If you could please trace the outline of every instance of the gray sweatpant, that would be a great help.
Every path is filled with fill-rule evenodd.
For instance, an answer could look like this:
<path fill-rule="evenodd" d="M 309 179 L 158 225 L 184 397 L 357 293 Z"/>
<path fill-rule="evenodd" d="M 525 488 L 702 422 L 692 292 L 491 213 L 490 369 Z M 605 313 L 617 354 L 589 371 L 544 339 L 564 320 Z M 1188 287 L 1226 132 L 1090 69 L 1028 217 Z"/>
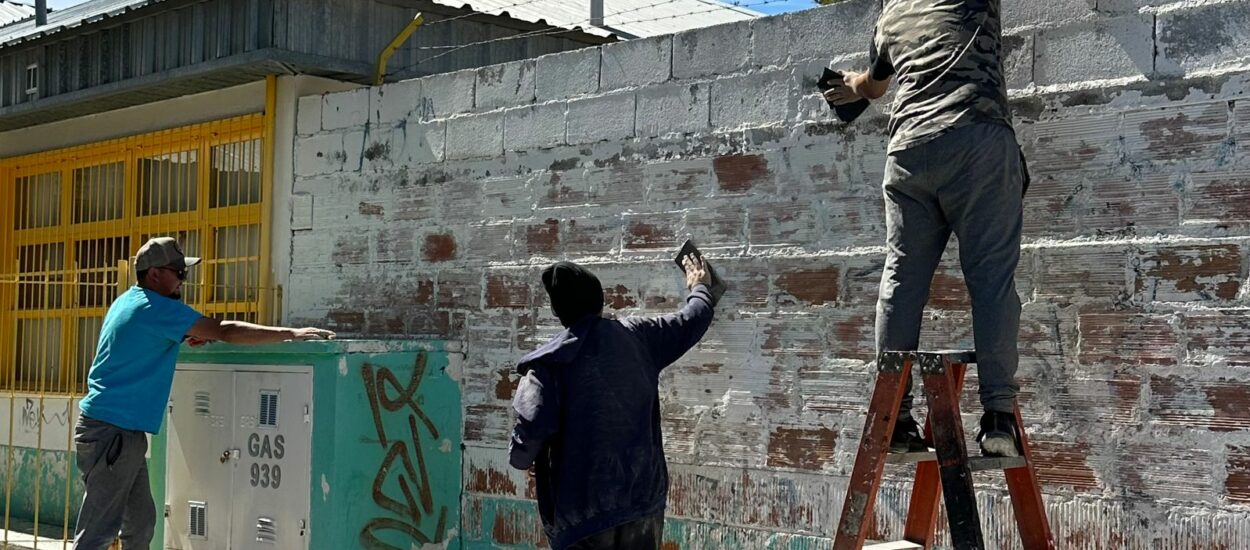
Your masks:
<path fill-rule="evenodd" d="M 930 283 L 953 230 L 958 239 L 960 261 L 972 303 L 974 341 L 977 354 L 981 403 L 986 410 L 1013 412 L 1013 400 L 1019 388 L 1014 379 L 1018 364 L 1017 342 L 1021 307 L 1013 279 L 1019 258 L 1022 223 L 1023 174 L 1019 150 L 1012 128 L 1000 124 L 980 123 L 957 128 L 927 142 L 888 155 L 884 187 L 887 233 L 887 253 L 877 307 L 876 331 L 878 351 L 908 351 L 917 350 L 924 307 L 929 297 Z M 900 412 L 900 418 L 910 418 L 912 400 L 910 379 Z"/>
<path fill-rule="evenodd" d="M 145 432 L 126 430 L 105 422 L 82 416 L 75 427 L 75 444 L 78 465 L 83 477 L 86 489 L 78 520 L 73 549 L 78 550 L 105 550 L 121 532 L 122 550 L 147 550 L 153 537 L 156 517 L 149 482 L 146 457 L 147 441 Z"/>

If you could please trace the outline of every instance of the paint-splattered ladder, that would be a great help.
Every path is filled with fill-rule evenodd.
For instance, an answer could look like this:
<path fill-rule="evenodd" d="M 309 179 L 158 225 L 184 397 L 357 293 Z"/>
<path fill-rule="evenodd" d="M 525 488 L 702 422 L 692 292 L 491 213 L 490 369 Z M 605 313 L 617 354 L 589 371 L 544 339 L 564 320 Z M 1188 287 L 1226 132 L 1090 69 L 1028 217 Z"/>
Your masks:
<path fill-rule="evenodd" d="M 986 548 L 975 498 L 972 472 L 992 469 L 1004 471 L 1024 550 L 1052 550 L 1054 546 L 1018 405 L 1015 414 L 1022 452 L 1020 457 L 1002 458 L 968 457 L 959 407 L 959 396 L 968 364 L 976 363 L 973 351 L 946 351 L 941 352 L 883 352 L 878 360 L 878 376 L 866 417 L 864 433 L 856 459 L 834 544 L 834 550 L 858 550 L 865 547 L 879 550 L 928 549 L 934 544 L 939 501 L 944 496 L 953 547 L 959 550 Z M 874 522 L 873 509 L 886 463 L 917 463 L 903 541 L 865 545 Z M 889 444 L 906 383 L 914 363 L 919 365 L 930 412 L 925 428 L 925 442 L 937 452 L 889 454 Z"/>

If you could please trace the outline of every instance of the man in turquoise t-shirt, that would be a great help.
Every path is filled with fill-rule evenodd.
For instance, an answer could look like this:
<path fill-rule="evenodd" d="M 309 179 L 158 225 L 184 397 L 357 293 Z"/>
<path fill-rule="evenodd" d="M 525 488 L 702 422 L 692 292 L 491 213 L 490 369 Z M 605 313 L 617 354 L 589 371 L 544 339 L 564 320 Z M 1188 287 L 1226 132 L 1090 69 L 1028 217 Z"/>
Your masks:
<path fill-rule="evenodd" d="M 198 264 L 201 259 L 185 256 L 173 237 L 152 238 L 138 250 L 135 261 L 138 285 L 127 290 L 114 301 L 105 316 L 95 358 L 88 375 L 86 396 L 80 403 L 81 414 L 74 431 L 77 460 L 86 488 L 76 530 L 74 549 L 104 550 L 120 533 L 124 550 L 147 549 L 153 537 L 156 515 L 149 484 L 146 460 L 147 434 L 159 432 L 171 389 L 179 346 L 185 338 L 193 345 L 214 341 L 242 344 L 261 344 L 293 339 L 332 339 L 335 333 L 315 328 L 268 327 L 239 321 L 221 321 L 203 316 L 179 300 L 188 268 Z"/>

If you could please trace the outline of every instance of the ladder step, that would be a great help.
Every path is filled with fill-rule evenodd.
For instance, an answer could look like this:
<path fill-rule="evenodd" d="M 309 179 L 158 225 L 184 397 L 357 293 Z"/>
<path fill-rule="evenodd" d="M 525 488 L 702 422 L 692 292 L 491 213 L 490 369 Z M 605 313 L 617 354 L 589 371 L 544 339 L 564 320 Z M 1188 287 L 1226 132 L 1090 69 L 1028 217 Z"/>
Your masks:
<path fill-rule="evenodd" d="M 924 546 L 908 541 L 880 542 L 867 541 L 862 550 L 908 550 L 919 549 L 923 550 Z"/>
<path fill-rule="evenodd" d="M 972 471 L 1007 470 L 1026 467 L 1026 460 L 1022 457 L 969 457 L 969 466 Z M 890 464 L 912 464 L 937 460 L 935 451 L 927 452 L 893 453 L 887 455 L 886 462 Z"/>

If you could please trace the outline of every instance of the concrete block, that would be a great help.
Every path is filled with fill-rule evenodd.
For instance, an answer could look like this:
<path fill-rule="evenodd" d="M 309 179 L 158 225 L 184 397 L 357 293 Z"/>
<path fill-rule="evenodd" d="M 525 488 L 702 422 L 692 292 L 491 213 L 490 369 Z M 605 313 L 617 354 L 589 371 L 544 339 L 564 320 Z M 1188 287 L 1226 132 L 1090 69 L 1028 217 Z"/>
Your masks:
<path fill-rule="evenodd" d="M 1002 0 L 1001 17 L 1004 33 L 1010 33 L 1015 29 L 1026 28 L 1051 29 L 1082 21 L 1092 20 L 1097 14 L 1096 9 L 1099 0 Z"/>
<path fill-rule="evenodd" d="M 509 150 L 520 150 L 550 147 L 564 143 L 566 135 L 566 124 L 567 104 L 562 101 L 507 110 L 504 113 L 504 149 Z"/>
<path fill-rule="evenodd" d="M 384 126 L 370 126 L 364 138 L 364 148 L 362 152 L 362 170 L 377 170 L 390 168 L 394 165 L 395 159 L 405 150 L 405 132 L 403 126 L 388 125 Z"/>
<path fill-rule="evenodd" d="M 297 120 L 296 133 L 299 135 L 310 135 L 321 131 L 322 107 L 322 97 L 319 95 L 300 97 L 297 103 Z"/>
<path fill-rule="evenodd" d="M 710 95 L 711 83 L 682 84 L 673 84 L 649 87 L 638 91 L 636 131 L 641 137 L 660 136 L 672 133 L 689 133 L 707 130 L 709 126 L 710 114 Z"/>
<path fill-rule="evenodd" d="M 787 120 L 796 107 L 794 78 L 789 71 L 773 71 L 717 80 L 712 83 L 710 93 L 711 123 L 713 128 L 718 131 L 779 124 Z"/>
<path fill-rule="evenodd" d="M 673 59 L 673 77 L 678 78 L 694 78 L 712 75 L 729 75 L 746 67 L 749 60 L 751 39 L 751 32 L 749 21 L 740 22 L 697 29 L 680 33 L 674 36 Z"/>
<path fill-rule="evenodd" d="M 1032 84 L 1034 80 L 1033 76 L 1035 53 L 1035 34 L 1028 34 L 1003 36 L 1003 71 L 1008 89 L 1020 89 L 1025 88 Z"/>
<path fill-rule="evenodd" d="M 358 130 L 349 131 L 343 134 L 343 170 L 349 172 L 357 171 L 361 170 L 363 166 L 364 154 L 369 145 L 368 140 L 368 135 L 363 127 Z"/>
<path fill-rule="evenodd" d="M 520 61 L 484 67 L 476 71 L 476 109 L 484 110 L 528 104 L 533 102 L 535 97 L 535 65 L 533 60 Z"/>
<path fill-rule="evenodd" d="M 577 100 L 569 102 L 567 118 L 567 142 L 571 144 L 589 143 L 598 141 L 627 139 L 634 136 L 636 112 L 636 97 L 634 93 L 623 93 Z"/>
<path fill-rule="evenodd" d="M 1246 56 L 1250 48 L 1250 5 L 1245 2 L 1203 3 L 1190 9 L 1176 9 L 1157 14 L 1157 50 L 1156 69 L 1160 75 L 1176 76 L 1205 71 L 1243 69 L 1250 67 L 1250 56 Z"/>
<path fill-rule="evenodd" d="M 600 52 L 598 48 L 586 48 L 579 50 L 537 57 L 537 100 L 541 102 L 595 93 L 599 89 L 600 71 Z"/>
<path fill-rule="evenodd" d="M 1137 13 L 1143 10 L 1165 5 L 1178 3 L 1179 0 L 1096 0 L 1096 10 L 1102 14 L 1121 15 L 1133 13 Z"/>
<path fill-rule="evenodd" d="M 445 121 L 422 122 L 418 121 L 411 121 L 400 127 L 404 137 L 402 150 L 394 159 L 397 164 L 410 166 L 443 161 L 445 157 L 448 125 Z"/>
<path fill-rule="evenodd" d="M 291 196 L 291 224 L 290 229 L 293 231 L 313 230 L 314 195 L 306 193 L 296 193 Z"/>
<path fill-rule="evenodd" d="M 866 54 L 880 10 L 879 2 L 872 0 L 852 0 L 818 8 L 777 16 L 757 19 L 751 22 L 752 32 L 752 59 L 754 64 L 762 66 L 782 65 L 792 61 L 810 59 L 832 59 L 844 56 Z"/>
<path fill-rule="evenodd" d="M 1148 14 L 1135 14 L 1080 24 L 1051 31 L 1042 31 L 1037 34 L 1034 74 L 1037 85 L 1065 84 L 1095 80 L 1152 75 L 1154 71 L 1153 17 Z"/>
<path fill-rule="evenodd" d="M 306 137 L 298 137 L 296 141 L 294 174 L 298 177 L 322 174 L 341 171 L 343 167 L 343 163 L 347 157 L 344 149 L 343 134 L 335 132 L 319 134 Z"/>
<path fill-rule="evenodd" d="M 503 154 L 503 136 L 504 112 L 500 110 L 479 114 L 454 117 L 446 121 L 446 148 L 445 157 L 450 160 L 477 158 L 494 158 Z"/>
<path fill-rule="evenodd" d="M 367 87 L 355 90 L 322 95 L 322 126 L 324 130 L 330 130 L 363 127 L 368 121 L 369 97 L 370 91 Z"/>
<path fill-rule="evenodd" d="M 601 66 L 600 89 L 605 91 L 615 89 L 661 83 L 669 80 L 672 74 L 673 50 L 673 35 L 666 35 L 650 38 L 624 41 L 601 46 Z"/>
<path fill-rule="evenodd" d="M 474 107 L 474 91 L 476 79 L 476 70 L 465 70 L 421 78 L 421 92 L 422 96 L 420 109 L 421 119 L 444 118 L 457 114 L 472 111 Z"/>
<path fill-rule="evenodd" d="M 421 108 L 421 80 L 416 79 L 388 84 L 374 88 L 371 96 L 370 121 L 376 123 L 385 125 L 404 121 L 415 115 L 419 117 Z"/>

